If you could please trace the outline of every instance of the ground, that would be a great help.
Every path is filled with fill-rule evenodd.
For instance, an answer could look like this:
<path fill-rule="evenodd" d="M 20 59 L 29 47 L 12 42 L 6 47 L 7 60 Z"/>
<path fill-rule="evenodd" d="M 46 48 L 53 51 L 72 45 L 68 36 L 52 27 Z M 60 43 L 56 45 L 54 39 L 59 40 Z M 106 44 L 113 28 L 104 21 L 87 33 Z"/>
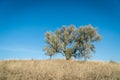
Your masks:
<path fill-rule="evenodd" d="M 0 80 L 120 80 L 120 63 L 111 62 L 107 62 L 89 61 L 85 61 L 87 62 L 82 61 L 78 61 L 72 60 L 68 61 L 64 60 L 3 60 L 5 61 L 0 61 Z"/>

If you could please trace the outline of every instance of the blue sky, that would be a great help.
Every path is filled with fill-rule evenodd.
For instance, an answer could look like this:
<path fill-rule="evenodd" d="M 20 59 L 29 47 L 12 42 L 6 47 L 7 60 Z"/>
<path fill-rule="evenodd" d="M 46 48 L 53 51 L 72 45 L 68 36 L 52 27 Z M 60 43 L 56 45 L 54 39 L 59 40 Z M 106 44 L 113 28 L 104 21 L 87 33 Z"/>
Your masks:
<path fill-rule="evenodd" d="M 45 41 L 45 32 L 50 31 L 54 31 L 58 28 L 61 28 L 62 25 L 68 25 L 73 24 L 77 26 L 78 27 L 84 25 L 91 24 L 96 27 L 98 28 L 98 32 L 102 35 L 102 40 L 94 45 L 96 45 L 96 54 L 93 54 L 93 56 L 90 60 L 109 60 L 120 61 L 120 35 L 119 37 L 120 31 L 120 1 L 118 0 L 0 0 L 0 59 L 32 59 L 30 58 L 37 59 L 48 59 L 49 57 L 44 55 L 44 53 L 42 50 L 45 44 L 44 39 Z M 54 58 L 64 58 L 60 55 L 55 55 Z"/>

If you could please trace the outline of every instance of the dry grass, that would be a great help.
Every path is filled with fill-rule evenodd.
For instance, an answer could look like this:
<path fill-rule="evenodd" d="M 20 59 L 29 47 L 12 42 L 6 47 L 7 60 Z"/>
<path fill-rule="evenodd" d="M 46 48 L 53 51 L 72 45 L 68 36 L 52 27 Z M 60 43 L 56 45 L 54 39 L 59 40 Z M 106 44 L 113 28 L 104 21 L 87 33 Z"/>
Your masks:
<path fill-rule="evenodd" d="M 8 61 L 0 61 L 0 80 L 120 80 L 120 64 L 118 63 L 99 62 L 89 62 L 73 61 L 74 60 L 69 61 L 61 60 L 39 60 L 41 61 L 33 60 L 10 60 Z"/>

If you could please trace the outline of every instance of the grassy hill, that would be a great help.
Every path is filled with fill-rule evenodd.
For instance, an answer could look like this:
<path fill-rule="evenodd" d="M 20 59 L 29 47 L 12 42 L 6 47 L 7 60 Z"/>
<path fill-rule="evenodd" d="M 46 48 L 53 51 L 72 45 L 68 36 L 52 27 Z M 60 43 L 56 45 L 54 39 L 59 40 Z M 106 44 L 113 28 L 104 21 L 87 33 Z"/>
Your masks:
<path fill-rule="evenodd" d="M 120 80 L 120 63 L 116 63 L 102 62 L 94 62 L 96 61 L 89 62 L 91 61 L 87 62 L 77 61 L 72 60 L 68 61 L 64 60 L 9 60 L 5 61 L 0 61 L 0 80 Z"/>

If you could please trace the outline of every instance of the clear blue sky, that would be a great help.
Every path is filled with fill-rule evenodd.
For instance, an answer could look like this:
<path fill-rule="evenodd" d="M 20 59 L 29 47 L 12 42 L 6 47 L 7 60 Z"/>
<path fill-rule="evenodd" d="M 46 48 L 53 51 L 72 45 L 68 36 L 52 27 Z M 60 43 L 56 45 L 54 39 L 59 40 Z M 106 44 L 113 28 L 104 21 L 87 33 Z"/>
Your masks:
<path fill-rule="evenodd" d="M 43 54 L 45 53 L 41 50 L 45 44 L 44 39 L 45 41 L 45 32 L 48 31 L 54 31 L 58 28 L 59 28 L 63 25 L 68 25 L 73 24 L 77 26 L 85 25 L 90 24 L 98 28 L 98 32 L 102 35 L 102 39 L 100 42 L 96 43 L 96 54 L 93 54 L 93 56 L 90 60 L 109 60 L 120 61 L 120 10 L 120 0 L 0 0 L 0 59 L 32 59 L 30 58 L 39 59 L 47 59 L 49 58 Z M 60 55 L 57 55 L 53 57 L 56 58 L 64 58 Z"/>

